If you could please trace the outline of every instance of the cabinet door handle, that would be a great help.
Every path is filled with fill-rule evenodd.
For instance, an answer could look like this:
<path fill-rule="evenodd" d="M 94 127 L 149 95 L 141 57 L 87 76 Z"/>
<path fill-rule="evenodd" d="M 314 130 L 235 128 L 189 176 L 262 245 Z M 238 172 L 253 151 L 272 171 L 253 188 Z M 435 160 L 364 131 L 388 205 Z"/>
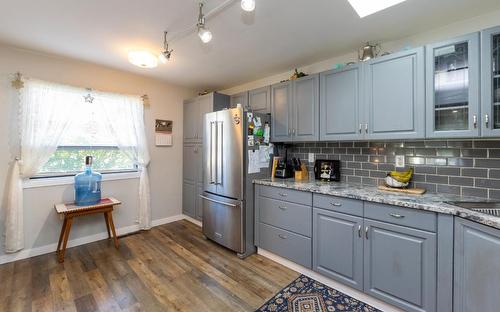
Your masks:
<path fill-rule="evenodd" d="M 295 135 L 296 131 L 295 129 L 292 129 L 292 134 Z"/>
<path fill-rule="evenodd" d="M 389 215 L 395 218 L 401 219 L 405 217 L 406 216 L 394 213 L 390 213 Z"/>
<path fill-rule="evenodd" d="M 362 236 L 361 231 L 361 227 L 362 229 L 361 225 L 358 225 L 358 237 L 361 238 Z"/>
<path fill-rule="evenodd" d="M 279 206 L 279 209 L 284 210 L 288 209 L 287 208 L 286 206 Z"/>
<path fill-rule="evenodd" d="M 279 196 L 283 197 L 287 197 L 287 194 L 285 193 L 279 193 Z"/>
<path fill-rule="evenodd" d="M 342 206 L 342 204 L 340 203 L 334 202 L 329 203 L 333 206 L 338 207 Z"/>
<path fill-rule="evenodd" d="M 477 128 L 478 120 L 477 115 L 474 114 L 473 117 L 473 124 L 474 128 Z"/>
<path fill-rule="evenodd" d="M 287 239 L 287 236 L 282 234 L 277 235 L 279 236 L 279 238 L 283 239 Z"/>
<path fill-rule="evenodd" d="M 359 133 L 362 133 L 362 125 L 360 122 L 359 127 L 358 131 L 359 129 Z"/>
<path fill-rule="evenodd" d="M 366 239 L 370 238 L 368 236 L 369 227 L 367 227 L 369 226 L 365 227 L 365 235 Z"/>
<path fill-rule="evenodd" d="M 489 126 L 489 114 L 485 114 L 485 125 L 487 129 Z"/>
<path fill-rule="evenodd" d="M 369 134 L 368 133 L 368 123 L 366 123 L 365 126 L 365 133 Z"/>

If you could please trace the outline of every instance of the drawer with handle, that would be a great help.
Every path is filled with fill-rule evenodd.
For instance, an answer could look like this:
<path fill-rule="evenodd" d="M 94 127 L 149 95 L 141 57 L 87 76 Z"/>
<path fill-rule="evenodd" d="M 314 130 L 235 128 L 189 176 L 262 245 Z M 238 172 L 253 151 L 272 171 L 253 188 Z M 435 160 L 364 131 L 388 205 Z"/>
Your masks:
<path fill-rule="evenodd" d="M 259 190 L 259 196 L 261 196 L 299 204 L 311 206 L 312 202 L 312 193 L 303 191 L 300 191 L 284 188 L 265 186 L 260 185 Z"/>
<path fill-rule="evenodd" d="M 311 236 L 312 228 L 312 207 L 283 201 L 265 197 L 259 197 L 258 200 L 260 219 L 261 222 L 300 234 L 309 237 Z"/>
<path fill-rule="evenodd" d="M 314 194 L 313 197 L 313 206 L 317 208 L 321 208 L 333 211 L 363 217 L 363 201 L 326 195 Z"/>
<path fill-rule="evenodd" d="M 414 228 L 433 232 L 437 232 L 437 217 L 436 213 L 409 208 L 395 206 L 377 203 L 365 202 L 365 218 L 381 221 L 394 224 L 406 226 Z"/>
<path fill-rule="evenodd" d="M 261 223 L 259 225 L 259 247 L 304 266 L 308 268 L 312 268 L 312 260 L 311 262 L 312 254 L 312 243 L 310 238 L 268 225 Z"/>

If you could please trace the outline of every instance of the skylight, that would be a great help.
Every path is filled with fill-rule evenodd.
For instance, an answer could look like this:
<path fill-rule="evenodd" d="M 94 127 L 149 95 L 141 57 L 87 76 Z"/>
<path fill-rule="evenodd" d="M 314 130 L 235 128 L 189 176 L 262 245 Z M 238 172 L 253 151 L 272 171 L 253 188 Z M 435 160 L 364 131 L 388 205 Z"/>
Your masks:
<path fill-rule="evenodd" d="M 360 17 L 362 18 L 385 9 L 403 2 L 407 0 L 348 0 L 348 1 Z"/>

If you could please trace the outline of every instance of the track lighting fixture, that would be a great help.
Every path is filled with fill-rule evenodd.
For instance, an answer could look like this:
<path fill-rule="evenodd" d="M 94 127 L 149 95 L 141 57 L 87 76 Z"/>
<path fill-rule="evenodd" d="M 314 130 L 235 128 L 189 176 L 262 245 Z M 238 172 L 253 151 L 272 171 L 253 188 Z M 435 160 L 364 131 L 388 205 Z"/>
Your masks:
<path fill-rule="evenodd" d="M 169 46 L 167 40 L 167 31 L 164 31 L 164 39 L 163 46 L 164 44 L 164 49 L 159 56 L 159 60 L 163 63 L 165 64 L 166 62 L 170 60 L 173 49 L 170 49 L 169 51 Z"/>
<path fill-rule="evenodd" d="M 256 3 L 255 0 L 241 0 L 241 7 L 244 11 L 251 12 L 255 10 Z"/>
<path fill-rule="evenodd" d="M 203 13 L 203 2 L 199 2 L 199 15 L 197 25 L 198 31 L 198 35 L 203 43 L 207 43 L 211 41 L 212 39 L 212 33 L 211 33 L 206 26 L 205 21 L 205 17 Z"/>

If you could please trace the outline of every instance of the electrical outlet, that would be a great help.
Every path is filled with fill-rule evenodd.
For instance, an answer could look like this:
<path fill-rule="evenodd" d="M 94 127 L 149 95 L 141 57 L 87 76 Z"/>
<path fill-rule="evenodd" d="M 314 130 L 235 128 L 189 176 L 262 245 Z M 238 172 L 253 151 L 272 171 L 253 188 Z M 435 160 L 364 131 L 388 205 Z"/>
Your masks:
<path fill-rule="evenodd" d="M 313 163 L 315 160 L 315 154 L 313 153 L 308 153 L 308 159 L 309 163 Z"/>
<path fill-rule="evenodd" d="M 405 167 L 405 156 L 403 155 L 396 155 L 395 158 L 395 166 L 396 168 L 400 168 Z"/>

